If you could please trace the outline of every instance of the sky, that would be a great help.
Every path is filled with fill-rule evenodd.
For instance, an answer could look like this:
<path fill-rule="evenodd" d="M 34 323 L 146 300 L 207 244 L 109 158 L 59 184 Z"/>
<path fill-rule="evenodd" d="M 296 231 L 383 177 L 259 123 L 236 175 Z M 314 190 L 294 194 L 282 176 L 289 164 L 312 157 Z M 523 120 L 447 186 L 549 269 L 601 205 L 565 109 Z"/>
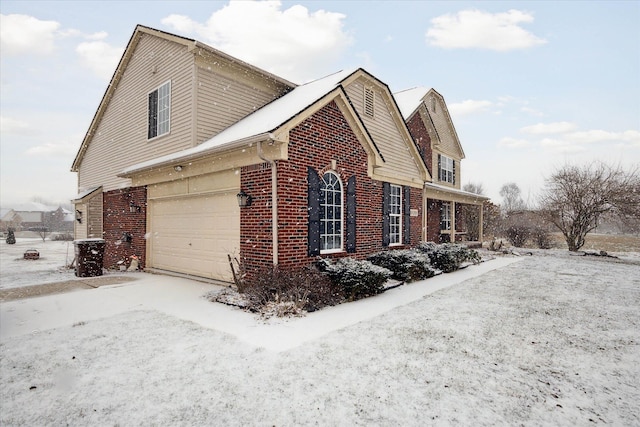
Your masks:
<path fill-rule="evenodd" d="M 397 1 L 273 1 L 269 2 L 173 1 L 1 1 L 0 6 L 0 205 L 4 208 L 36 198 L 54 203 L 68 203 L 77 193 L 77 177 L 69 169 L 118 62 L 137 23 L 198 40 L 299 84 L 348 68 L 362 67 L 388 85 L 393 92 L 418 86 L 432 87 L 444 96 L 466 156 L 461 165 L 462 184 L 480 184 L 496 204 L 501 202 L 499 191 L 504 184 L 514 182 L 520 187 L 524 201 L 533 204 L 550 173 L 567 163 L 583 165 L 600 160 L 627 168 L 640 164 L 640 1 L 537 1 L 533 2 Z"/>

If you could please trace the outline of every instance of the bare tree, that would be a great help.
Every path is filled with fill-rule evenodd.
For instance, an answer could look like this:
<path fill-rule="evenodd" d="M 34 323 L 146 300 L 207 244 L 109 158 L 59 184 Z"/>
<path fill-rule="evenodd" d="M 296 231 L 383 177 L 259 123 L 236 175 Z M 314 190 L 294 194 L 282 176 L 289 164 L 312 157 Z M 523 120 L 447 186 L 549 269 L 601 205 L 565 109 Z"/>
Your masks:
<path fill-rule="evenodd" d="M 514 181 L 503 185 L 499 193 L 503 200 L 502 208 L 504 213 L 508 214 L 510 212 L 522 210 L 526 208 L 526 206 L 521 196 L 521 191 L 518 185 Z"/>
<path fill-rule="evenodd" d="M 602 163 L 594 163 L 584 166 L 566 165 L 547 178 L 540 202 L 542 216 L 562 232 L 570 251 L 577 251 L 584 245 L 586 235 L 596 227 L 603 214 L 610 213 L 623 217 L 636 218 L 640 215 L 640 178 L 638 165 L 627 172 L 619 166 L 615 167 Z"/>
<path fill-rule="evenodd" d="M 485 193 L 484 188 L 482 183 L 477 183 L 469 182 L 462 187 L 464 191 L 480 195 L 484 195 Z"/>

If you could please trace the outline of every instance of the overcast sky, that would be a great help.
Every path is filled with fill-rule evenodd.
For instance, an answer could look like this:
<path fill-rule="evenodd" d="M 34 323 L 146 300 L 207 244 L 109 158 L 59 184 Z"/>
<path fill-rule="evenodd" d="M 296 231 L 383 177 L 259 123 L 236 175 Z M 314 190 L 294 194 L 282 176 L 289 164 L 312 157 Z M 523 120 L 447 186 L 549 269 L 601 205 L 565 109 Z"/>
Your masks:
<path fill-rule="evenodd" d="M 374 2 L 370 1 L 266 2 L 168 1 L 36 2 L 3 0 L 0 4 L 1 21 L 0 172 L 0 203 L 3 208 L 38 197 L 54 202 L 67 202 L 76 195 L 76 175 L 68 171 L 119 59 L 137 23 L 202 41 L 299 84 L 348 67 L 363 67 L 397 91 L 417 86 L 433 87 L 445 97 L 467 158 L 462 162 L 462 183 L 479 183 L 498 204 L 500 187 L 507 182 L 518 183 L 526 200 L 539 192 L 547 175 L 565 163 L 582 163 L 602 160 L 626 166 L 640 163 L 640 1 L 498 2 Z"/>

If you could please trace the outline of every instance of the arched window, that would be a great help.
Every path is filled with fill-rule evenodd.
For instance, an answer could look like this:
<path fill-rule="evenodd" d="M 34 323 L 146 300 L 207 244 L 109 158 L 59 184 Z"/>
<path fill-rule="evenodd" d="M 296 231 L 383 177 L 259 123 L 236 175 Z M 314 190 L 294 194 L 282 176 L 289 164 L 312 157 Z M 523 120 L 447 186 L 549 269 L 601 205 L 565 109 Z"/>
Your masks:
<path fill-rule="evenodd" d="M 330 171 L 323 174 L 320 184 L 320 248 L 322 252 L 328 252 L 341 251 L 343 242 L 343 193 L 342 184 L 338 176 L 334 173 Z"/>

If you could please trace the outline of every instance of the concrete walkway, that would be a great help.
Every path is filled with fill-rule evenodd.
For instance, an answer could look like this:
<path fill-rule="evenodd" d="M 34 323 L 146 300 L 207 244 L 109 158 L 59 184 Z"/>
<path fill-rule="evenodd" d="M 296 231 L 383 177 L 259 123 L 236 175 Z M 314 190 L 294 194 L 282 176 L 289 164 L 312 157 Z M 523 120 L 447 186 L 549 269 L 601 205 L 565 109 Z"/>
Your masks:
<path fill-rule="evenodd" d="M 264 321 L 254 314 L 245 312 L 237 308 L 210 302 L 203 296 L 212 291 L 219 291 L 223 287 L 184 278 L 143 273 L 136 273 L 138 280 L 86 290 L 14 300 L 0 304 L 0 340 L 5 341 L 8 337 L 41 333 L 49 329 L 72 326 L 79 323 L 95 321 L 129 311 L 142 310 L 154 310 L 222 332 L 230 334 L 247 343 L 274 351 L 284 351 L 338 329 L 375 317 L 400 306 L 408 304 L 429 294 L 508 265 L 522 258 L 505 257 L 492 260 L 451 273 L 401 286 L 374 297 L 323 309 L 299 318 L 275 319 Z"/>

